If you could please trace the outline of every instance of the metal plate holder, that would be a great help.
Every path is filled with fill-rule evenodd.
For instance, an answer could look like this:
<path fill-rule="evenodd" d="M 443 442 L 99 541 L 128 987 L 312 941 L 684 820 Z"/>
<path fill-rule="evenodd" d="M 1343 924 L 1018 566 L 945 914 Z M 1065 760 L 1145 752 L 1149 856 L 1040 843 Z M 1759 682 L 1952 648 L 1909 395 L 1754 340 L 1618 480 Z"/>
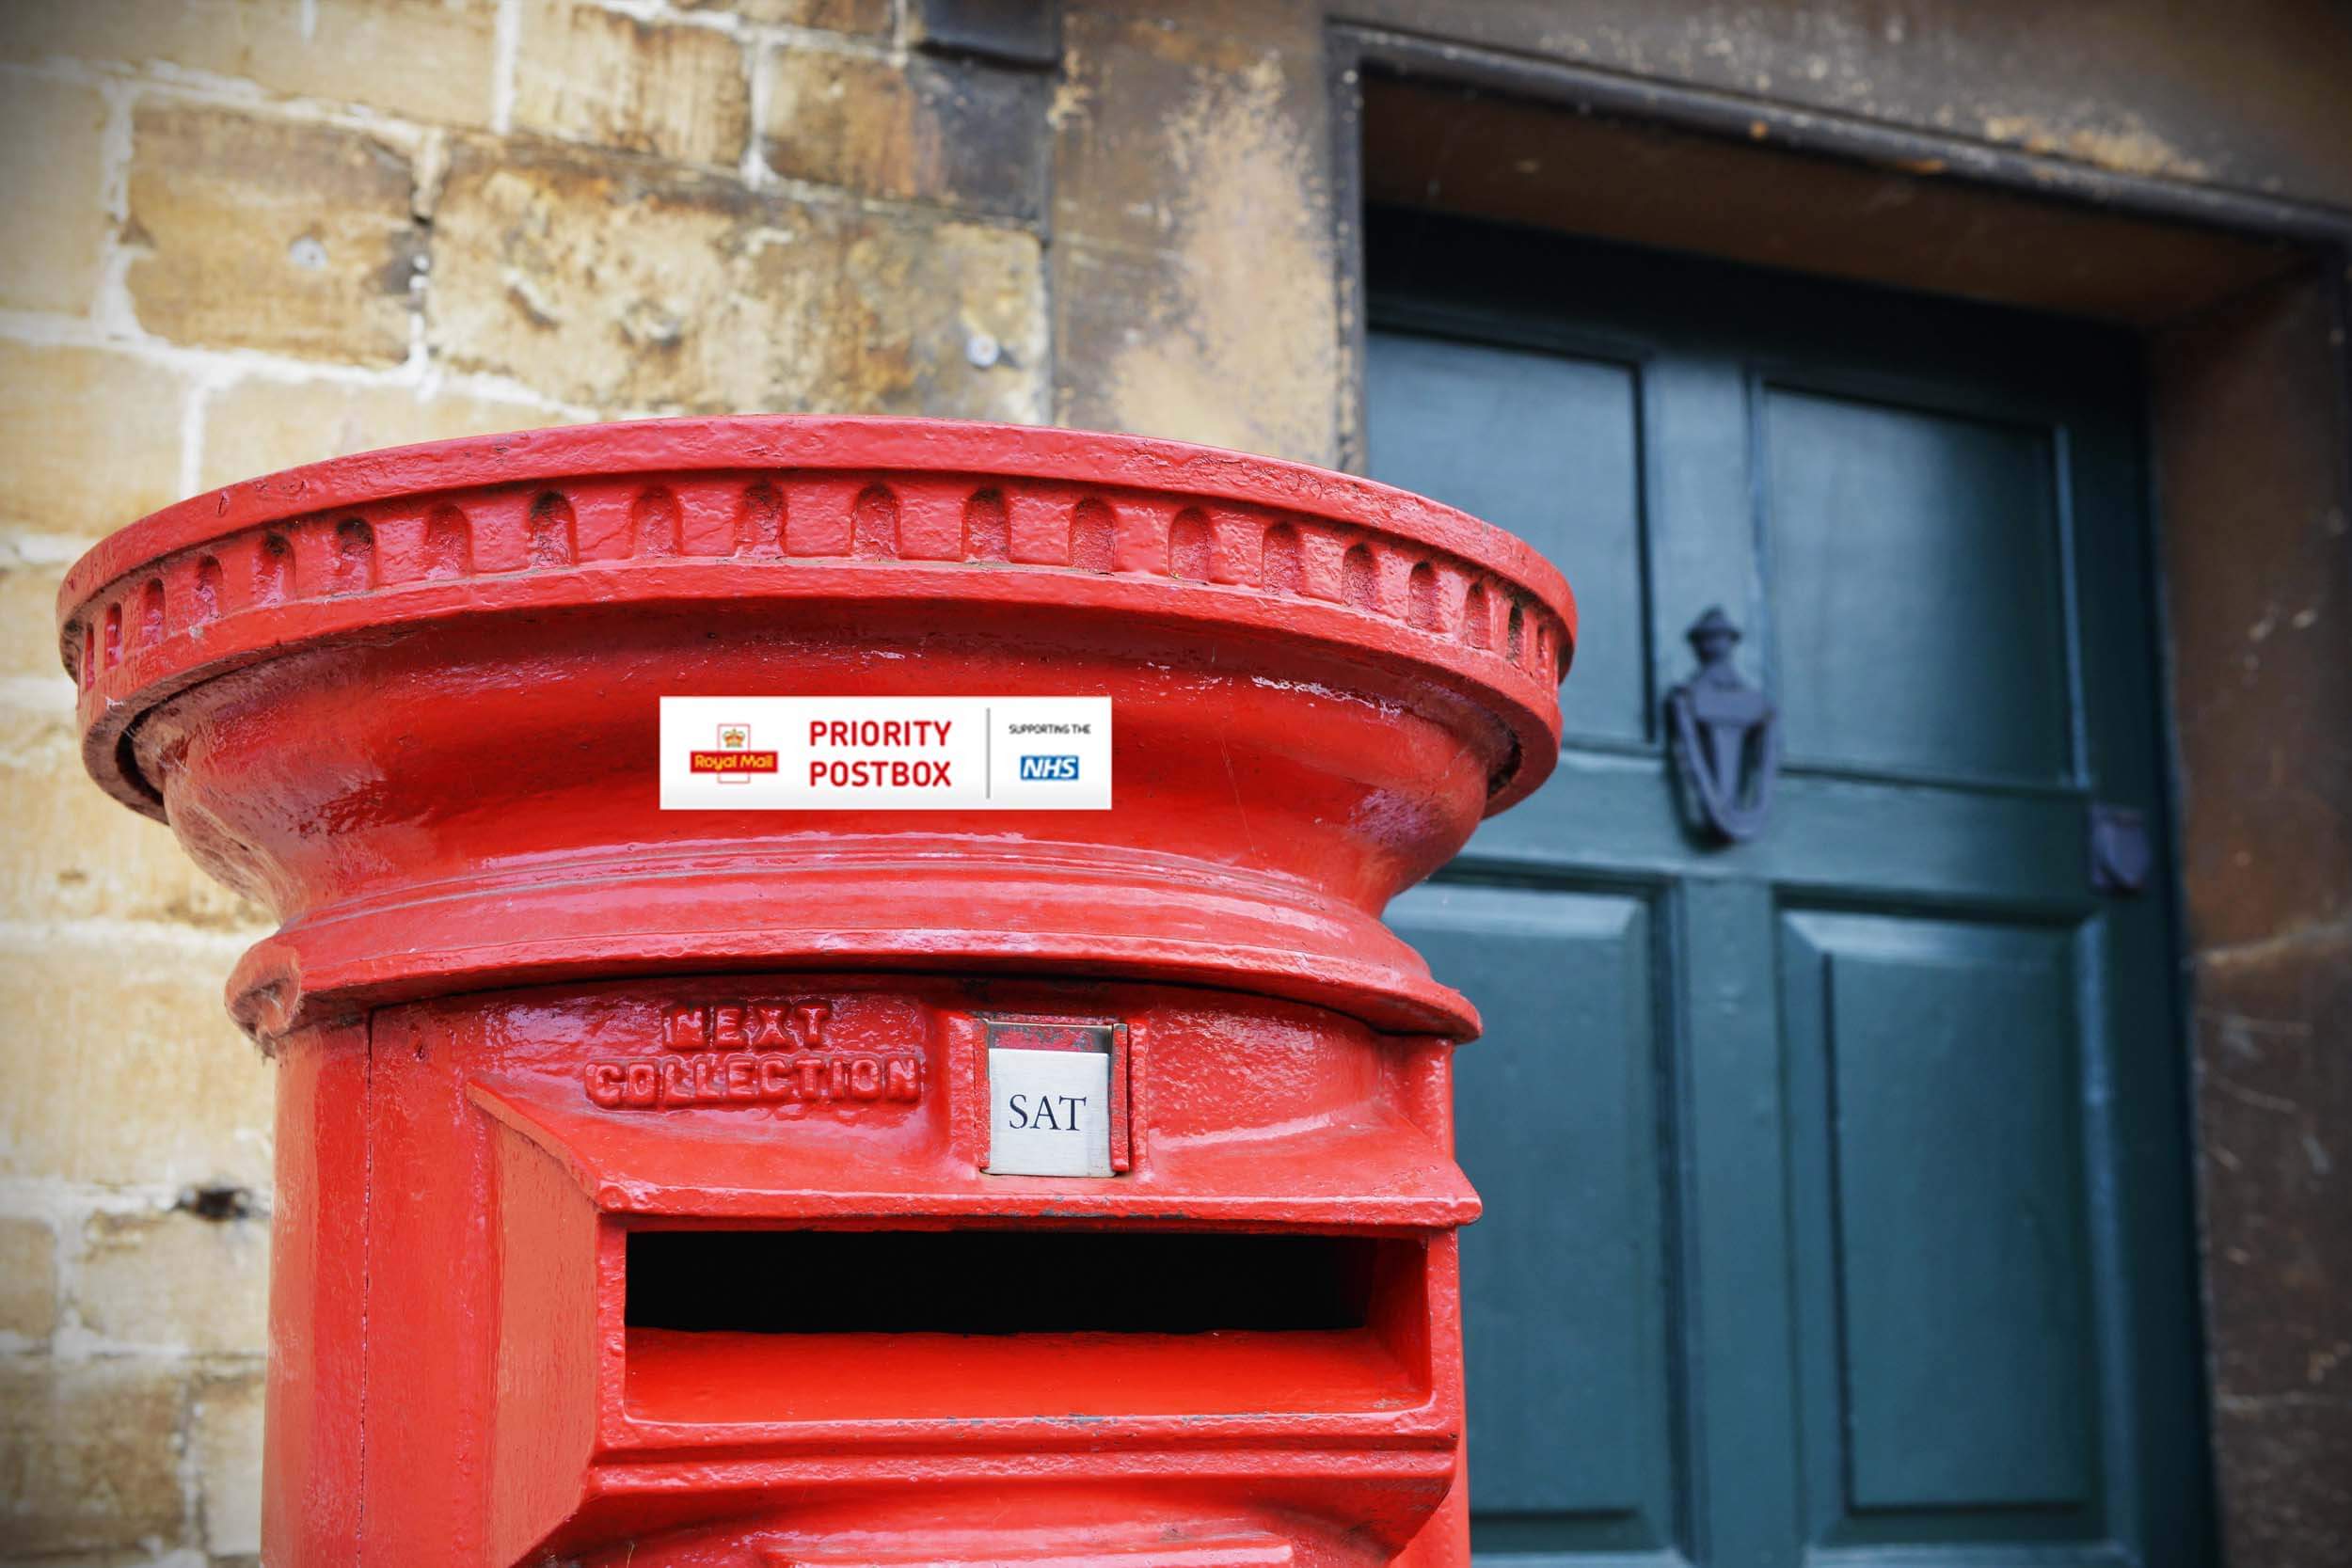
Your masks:
<path fill-rule="evenodd" d="M 1108 1178 L 1133 1167 L 1129 1124 L 1127 1028 L 1120 1022 L 982 1015 L 981 1091 L 988 1110 L 982 1168 L 989 1175 L 1071 1178 Z"/>

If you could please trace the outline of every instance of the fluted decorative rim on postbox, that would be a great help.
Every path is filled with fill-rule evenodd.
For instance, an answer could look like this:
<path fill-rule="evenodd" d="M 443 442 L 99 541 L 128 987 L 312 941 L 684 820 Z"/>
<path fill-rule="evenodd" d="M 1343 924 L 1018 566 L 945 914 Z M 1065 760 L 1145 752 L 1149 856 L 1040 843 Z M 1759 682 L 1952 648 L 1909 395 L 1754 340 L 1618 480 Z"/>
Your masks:
<path fill-rule="evenodd" d="M 1379 702 L 1454 703 L 1499 729 L 1455 715 L 1464 741 L 1492 752 L 1482 812 L 1501 811 L 1542 784 L 1558 756 L 1558 687 L 1575 645 L 1575 606 L 1560 573 L 1515 536 L 1450 508 L 1382 484 L 1291 462 L 1136 436 L 954 421 L 772 416 L 570 426 L 364 452 L 231 484 L 164 509 L 100 542 L 69 571 L 57 601 L 62 653 L 77 687 L 85 761 L 101 786 L 133 809 L 164 819 L 175 770 L 220 736 L 190 715 L 282 665 L 307 680 L 368 678 L 369 660 L 396 643 L 494 629 L 520 651 L 570 617 L 618 610 L 804 613 L 823 605 L 921 606 L 975 637 L 1009 644 L 1035 631 L 1048 674 L 1057 648 L 1127 626 L 1230 643 L 1273 703 L 1294 649 L 1311 653 L 1312 685 L 1362 688 Z M 1369 937 L 1303 929 L 1333 914 L 1327 890 L 1281 890 L 1233 853 L 1236 886 L 1297 906 L 1269 922 L 1235 926 L 1233 961 L 1136 940 L 1056 942 L 1030 929 L 1007 942 L 765 939 L 739 931 L 644 943 L 554 919 L 535 958 L 528 931 L 444 962 L 414 951 L 423 925 L 345 930 L 358 913 L 453 895 L 449 886 L 355 891 L 205 815 L 237 782 L 207 776 L 176 828 L 208 867 L 276 904 L 288 926 L 250 954 L 231 985 L 232 1009 L 258 1034 L 292 1027 L 323 997 L 355 1007 L 424 990 L 657 967 L 686 969 L 825 961 L 1132 970 L 1339 1003 L 1384 1026 L 1461 1034 L 1476 1026 L 1467 1004 L 1391 952 L 1351 951 Z M 807 824 L 769 821 L 732 829 L 741 848 Z M 374 722 L 363 683 L 344 694 L 355 734 Z M 1393 886 L 1347 892 L 1372 927 Z M 1293 962 L 1262 955 L 1285 926 L 1301 928 Z M 537 908 L 516 893 L 501 906 L 524 927 Z M 302 741 L 333 751 L 333 731 Z"/>

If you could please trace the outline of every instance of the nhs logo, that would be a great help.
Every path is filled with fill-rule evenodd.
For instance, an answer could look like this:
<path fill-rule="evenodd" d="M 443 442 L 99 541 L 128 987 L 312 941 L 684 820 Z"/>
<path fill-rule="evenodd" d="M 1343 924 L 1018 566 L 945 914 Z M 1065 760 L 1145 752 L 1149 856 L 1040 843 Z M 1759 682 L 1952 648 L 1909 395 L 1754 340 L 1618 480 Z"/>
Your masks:
<path fill-rule="evenodd" d="M 1019 779 L 1024 782 L 1077 782 L 1080 777 L 1080 758 L 1073 754 L 1025 754 L 1019 758 Z"/>

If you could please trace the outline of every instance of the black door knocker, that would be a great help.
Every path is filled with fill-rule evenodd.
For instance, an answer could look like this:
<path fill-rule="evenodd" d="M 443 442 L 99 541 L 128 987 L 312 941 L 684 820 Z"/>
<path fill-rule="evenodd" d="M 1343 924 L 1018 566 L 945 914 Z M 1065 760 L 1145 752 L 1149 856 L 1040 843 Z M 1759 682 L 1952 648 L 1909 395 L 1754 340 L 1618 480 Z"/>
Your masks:
<path fill-rule="evenodd" d="M 1742 679 L 1732 664 L 1732 652 L 1743 634 L 1720 608 L 1709 608 L 1685 633 L 1700 662 L 1695 674 L 1667 693 L 1674 760 L 1686 800 L 1706 830 L 1724 842 L 1747 842 L 1764 829 L 1780 750 L 1776 711 L 1764 693 Z"/>

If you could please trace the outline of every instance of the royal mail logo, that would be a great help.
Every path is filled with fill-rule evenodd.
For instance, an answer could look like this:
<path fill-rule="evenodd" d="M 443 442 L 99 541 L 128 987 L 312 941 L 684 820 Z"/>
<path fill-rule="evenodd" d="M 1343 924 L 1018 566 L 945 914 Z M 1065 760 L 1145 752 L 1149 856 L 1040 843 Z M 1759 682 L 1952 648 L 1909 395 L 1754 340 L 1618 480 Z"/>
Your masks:
<path fill-rule="evenodd" d="M 1080 758 L 1073 754 L 1025 754 L 1020 757 L 1018 778 L 1024 782 L 1078 782 L 1081 777 Z"/>
<path fill-rule="evenodd" d="M 696 775 L 715 775 L 722 784 L 748 784 L 754 775 L 774 775 L 781 766 L 778 752 L 751 750 L 751 728 L 745 723 L 724 723 L 717 727 L 719 746 L 716 750 L 693 749 L 690 753 L 690 771 Z"/>

